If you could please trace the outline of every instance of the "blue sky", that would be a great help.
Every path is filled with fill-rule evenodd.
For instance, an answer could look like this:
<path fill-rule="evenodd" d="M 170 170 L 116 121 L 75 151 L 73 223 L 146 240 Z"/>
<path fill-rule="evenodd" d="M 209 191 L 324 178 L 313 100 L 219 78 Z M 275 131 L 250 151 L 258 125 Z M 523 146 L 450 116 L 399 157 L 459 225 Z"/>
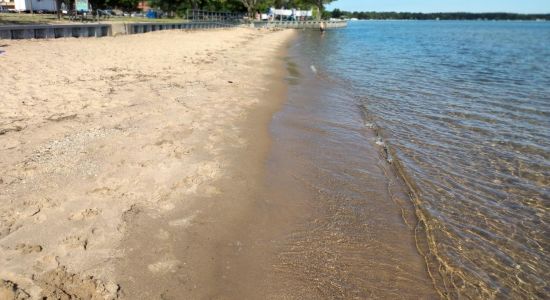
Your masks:
<path fill-rule="evenodd" d="M 349 11 L 387 11 L 410 12 L 505 12 L 528 13 L 550 13 L 550 0 L 338 0 L 327 6 L 329 10 L 336 8 Z"/>

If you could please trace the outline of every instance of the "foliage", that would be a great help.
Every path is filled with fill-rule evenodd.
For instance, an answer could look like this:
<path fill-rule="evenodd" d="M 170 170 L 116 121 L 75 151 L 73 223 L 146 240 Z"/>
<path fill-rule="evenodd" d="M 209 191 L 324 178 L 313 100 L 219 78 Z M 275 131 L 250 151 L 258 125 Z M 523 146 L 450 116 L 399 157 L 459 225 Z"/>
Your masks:
<path fill-rule="evenodd" d="M 258 3 L 259 5 L 260 0 L 241 0 L 241 3 L 247 8 L 248 16 L 252 18 L 254 14 L 257 9 Z"/>
<path fill-rule="evenodd" d="M 318 9 L 317 20 L 321 19 L 322 18 L 329 18 L 330 16 L 329 14 L 325 13 L 324 5 L 336 1 L 334 0 L 304 0 L 304 2 L 311 5 L 316 7 Z"/>
<path fill-rule="evenodd" d="M 341 18 L 343 16 L 343 12 L 339 9 L 334 9 L 331 13 L 331 17 L 334 18 Z"/>
<path fill-rule="evenodd" d="M 327 11 L 325 10 L 321 12 L 321 17 L 323 20 L 327 20 L 331 18 L 332 16 L 330 11 Z"/>
<path fill-rule="evenodd" d="M 154 8 L 159 8 L 164 11 L 169 12 L 176 12 L 176 14 L 180 16 L 184 15 L 188 9 L 202 9 L 210 11 L 220 11 L 242 12 L 246 10 L 241 1 L 239 0 L 147 0 L 150 6 Z"/>
<path fill-rule="evenodd" d="M 213 11 L 248 12 L 251 16 L 256 12 L 265 12 L 269 7 L 306 9 L 317 8 L 324 13 L 324 5 L 332 2 L 336 0 L 146 0 L 151 7 L 160 9 L 166 12 L 174 12 L 180 16 L 184 15 L 187 9 L 201 9 Z M 136 10 L 137 5 L 141 0 L 89 0 L 94 8 L 119 8 L 129 11 Z"/>
<path fill-rule="evenodd" d="M 316 6 L 320 11 L 324 11 L 324 5 L 336 1 L 334 0 L 305 0 L 305 4 L 306 3 Z"/>
<path fill-rule="evenodd" d="M 141 0 L 103 0 L 105 1 L 107 6 L 120 8 L 126 10 L 131 9 L 136 7 L 140 1 Z"/>

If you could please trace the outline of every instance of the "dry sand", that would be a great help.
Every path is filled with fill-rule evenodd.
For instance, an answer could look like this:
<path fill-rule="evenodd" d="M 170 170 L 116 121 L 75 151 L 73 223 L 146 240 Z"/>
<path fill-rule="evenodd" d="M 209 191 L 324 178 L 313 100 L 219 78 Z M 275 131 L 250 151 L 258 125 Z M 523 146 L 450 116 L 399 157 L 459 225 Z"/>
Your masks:
<path fill-rule="evenodd" d="M 0 88 L 0 299 L 32 297 L 113 299 L 125 294 L 115 275 L 117 262 L 125 259 L 126 251 L 121 242 L 131 229 L 132 220 L 141 211 L 156 212 L 161 216 L 200 196 L 219 195 L 220 191 L 214 183 L 231 173 L 229 169 L 236 166 L 231 154 L 249 146 L 251 135 L 243 134 L 242 121 L 270 98 L 262 97 L 270 91 L 268 77 L 276 74 L 272 65 L 277 62 L 280 49 L 293 35 L 292 31 L 262 31 L 250 29 L 233 29 L 196 32 L 168 31 L 112 38 L 9 41 L 0 44 Z M 166 258 L 146 266 L 150 273 L 170 271 L 180 263 Z M 173 227 L 183 227 L 193 220 L 193 210 L 186 217 L 171 221 Z"/>

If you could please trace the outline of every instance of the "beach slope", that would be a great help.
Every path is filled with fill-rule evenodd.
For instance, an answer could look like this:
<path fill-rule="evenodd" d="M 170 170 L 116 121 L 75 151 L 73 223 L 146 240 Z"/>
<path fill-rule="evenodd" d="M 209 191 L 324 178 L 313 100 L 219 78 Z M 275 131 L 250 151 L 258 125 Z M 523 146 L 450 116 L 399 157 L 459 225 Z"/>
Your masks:
<path fill-rule="evenodd" d="M 166 31 L 140 35 L 90 39 L 6 41 L 0 47 L 4 51 L 0 60 L 0 298 L 53 297 L 115 299 L 125 294 L 114 275 L 116 262 L 125 256 L 125 246 L 121 244 L 135 216 L 144 211 L 161 216 L 166 212 L 183 207 L 194 198 L 220 194 L 214 182 L 226 176 L 235 165 L 230 154 L 248 147 L 251 137 L 244 134 L 239 124 L 268 99 L 263 97 L 270 89 L 269 79 L 276 71 L 272 67 L 279 59 L 278 52 L 293 35 L 293 31 L 265 31 L 243 28 L 194 32 Z M 148 266 L 148 272 L 165 272 L 175 269 L 180 262 L 162 259 Z M 184 218 L 173 226 L 184 226 L 190 220 Z"/>

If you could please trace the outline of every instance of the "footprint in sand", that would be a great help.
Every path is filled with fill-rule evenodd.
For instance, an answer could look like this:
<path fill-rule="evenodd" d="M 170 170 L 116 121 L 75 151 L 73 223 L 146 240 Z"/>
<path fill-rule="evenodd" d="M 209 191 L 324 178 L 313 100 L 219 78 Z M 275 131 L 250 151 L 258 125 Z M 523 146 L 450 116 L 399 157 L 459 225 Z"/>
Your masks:
<path fill-rule="evenodd" d="M 168 240 L 170 237 L 170 233 L 168 231 L 161 229 L 160 229 L 157 235 L 158 238 L 162 240 Z"/>
<path fill-rule="evenodd" d="M 97 216 L 101 211 L 101 210 L 93 208 L 87 208 L 87 209 L 80 211 L 70 216 L 68 219 L 72 221 L 77 221 L 89 219 Z"/>
<path fill-rule="evenodd" d="M 21 243 L 22 244 L 17 244 L 15 247 L 15 249 L 23 254 L 28 254 L 41 252 L 43 248 L 39 245 L 32 245 Z"/>
<path fill-rule="evenodd" d="M 13 282 L 12 281 L 0 279 L 0 299 L 30 299 L 30 295 L 23 290 L 19 288 L 19 286 Z"/>
<path fill-rule="evenodd" d="M 181 263 L 179 260 L 169 260 L 165 261 L 160 261 L 153 264 L 148 265 L 148 268 L 151 272 L 156 273 L 161 273 L 174 272 L 180 267 Z"/>
<path fill-rule="evenodd" d="M 41 271 L 56 268 L 60 265 L 59 261 L 59 257 L 54 255 L 46 255 L 36 259 L 36 260 L 33 266 L 34 270 Z"/>
<path fill-rule="evenodd" d="M 65 238 L 62 242 L 62 243 L 65 247 L 74 248 L 80 248 L 84 250 L 86 250 L 88 246 L 88 240 L 86 237 L 74 235 L 70 235 Z"/>
<path fill-rule="evenodd" d="M 193 215 L 186 217 L 170 221 L 168 224 L 171 226 L 176 227 L 186 227 L 190 226 L 193 219 L 195 218 L 196 214 L 193 214 Z"/>

